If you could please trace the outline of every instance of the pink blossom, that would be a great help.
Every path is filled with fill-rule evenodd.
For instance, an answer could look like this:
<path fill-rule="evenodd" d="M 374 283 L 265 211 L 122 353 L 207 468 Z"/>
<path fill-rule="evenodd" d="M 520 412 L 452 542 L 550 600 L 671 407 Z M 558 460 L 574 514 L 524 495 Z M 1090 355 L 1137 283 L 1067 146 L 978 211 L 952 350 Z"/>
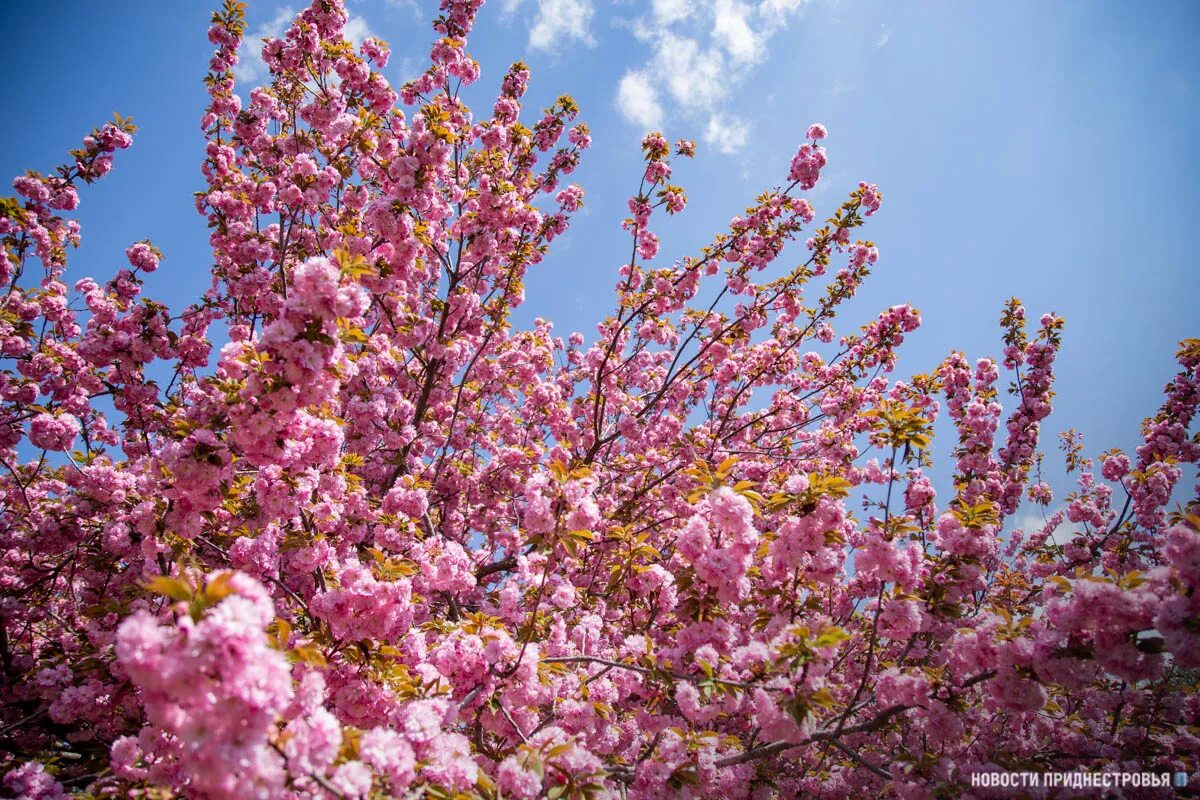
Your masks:
<path fill-rule="evenodd" d="M 34 417 L 30 424 L 30 442 L 35 446 L 45 450 L 62 451 L 70 450 L 81 429 L 80 421 L 73 415 L 68 413 L 61 413 L 54 415 L 47 413 L 43 413 Z"/>
<path fill-rule="evenodd" d="M 148 242 L 139 242 L 127 248 L 125 252 L 130 264 L 135 268 L 148 273 L 153 272 L 158 268 L 160 257 Z"/>
<path fill-rule="evenodd" d="M 1076 485 L 1054 509 L 1059 472 L 1046 441 L 1064 320 L 1006 303 L 992 358 L 952 351 L 930 371 L 914 375 L 901 350 L 922 317 L 903 303 L 857 321 L 852 302 L 880 261 L 870 228 L 883 194 L 866 180 L 829 206 L 806 197 L 828 163 L 823 125 L 811 125 L 784 175 L 689 253 L 662 217 L 691 213 L 679 159 L 695 155 L 695 143 L 650 133 L 620 214 L 627 257 L 613 265 L 613 306 L 586 338 L 522 310 L 545 267 L 572 265 L 557 249 L 578 218 L 591 131 L 567 95 L 534 112 L 524 63 L 495 77 L 493 102 L 469 109 L 483 67 L 470 55 L 480 0 L 442 0 L 427 60 L 393 89 L 382 40 L 346 41 L 357 22 L 344 0 L 311 0 L 264 43 L 247 42 L 243 4 L 226 2 L 212 19 L 197 210 L 207 228 L 205 291 L 189 305 L 159 303 L 147 278 L 164 255 L 146 240 L 128 246 L 128 267 L 67 281 L 68 259 L 82 240 L 74 212 L 132 142 L 133 126 L 122 117 L 91 132 L 58 168 L 21 174 L 0 217 L 0 354 L 0 498 L 0 619 L 4 626 L 5 792 L 34 799 L 84 795 L 261 798 L 465 795 L 697 798 L 969 796 L 973 773 L 1027 763 L 1049 772 L 1180 770 L 1192 762 L 1200 704 L 1181 675 L 1200 665 L 1200 537 L 1186 485 L 1199 461 L 1200 349 L 1188 339 L 1135 449 L 1099 454 L 1069 433 L 1061 447 Z M 262 57 L 262 86 L 244 86 L 244 45 Z"/>

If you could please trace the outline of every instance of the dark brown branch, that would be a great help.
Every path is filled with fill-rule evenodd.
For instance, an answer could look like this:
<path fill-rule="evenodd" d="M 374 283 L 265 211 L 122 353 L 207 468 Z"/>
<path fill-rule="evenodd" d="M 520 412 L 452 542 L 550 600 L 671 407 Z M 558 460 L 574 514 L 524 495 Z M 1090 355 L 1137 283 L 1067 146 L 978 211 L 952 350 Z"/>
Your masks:
<path fill-rule="evenodd" d="M 476 580 L 482 582 L 484 578 L 494 574 L 511 570 L 516 567 L 517 561 L 515 556 L 510 555 L 504 558 L 478 568 L 475 572 Z"/>
<path fill-rule="evenodd" d="M 881 711 L 868 721 L 838 730 L 823 730 L 816 732 L 800 743 L 780 741 L 752 748 L 741 753 L 716 760 L 714 764 L 717 768 L 732 766 L 773 756 L 790 749 L 803 747 L 812 743 L 831 740 L 858 733 L 870 732 L 881 727 L 893 718 L 914 707 L 898 703 Z M 965 689 L 991 678 L 997 673 L 993 670 L 988 670 L 965 681 L 960 688 Z"/>

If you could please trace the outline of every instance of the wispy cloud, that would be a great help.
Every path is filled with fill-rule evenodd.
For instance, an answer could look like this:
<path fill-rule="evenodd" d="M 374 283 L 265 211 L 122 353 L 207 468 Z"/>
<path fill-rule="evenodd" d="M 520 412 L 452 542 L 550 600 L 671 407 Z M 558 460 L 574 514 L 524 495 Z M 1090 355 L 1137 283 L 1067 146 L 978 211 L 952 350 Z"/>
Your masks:
<path fill-rule="evenodd" d="M 292 7 L 284 7 L 279 9 L 274 17 L 260 26 L 244 38 L 239 54 L 239 62 L 233 69 L 235 79 L 242 84 L 253 82 L 265 77 L 268 71 L 266 65 L 261 56 L 262 40 L 266 38 L 277 38 L 281 36 L 297 13 Z"/>
<path fill-rule="evenodd" d="M 388 6 L 393 8 L 405 10 L 413 16 L 414 20 L 419 22 L 425 20 L 426 14 L 417 1 L 418 0 L 386 0 Z"/>
<path fill-rule="evenodd" d="M 1031 510 L 1027 510 L 1014 518 L 1011 528 L 1023 530 L 1027 535 L 1037 532 L 1041 532 L 1046 526 L 1046 520 L 1052 516 L 1051 512 L 1046 512 L 1044 520 L 1042 514 Z M 1048 539 L 1051 543 L 1062 546 L 1070 543 L 1083 532 L 1083 526 L 1064 520 L 1048 534 Z"/>
<path fill-rule="evenodd" d="M 735 117 L 728 117 L 720 113 L 716 113 L 710 116 L 704 135 L 704 140 L 717 149 L 720 153 L 731 154 L 740 151 L 747 143 L 749 136 L 749 124 Z"/>
<path fill-rule="evenodd" d="M 714 10 L 713 38 L 736 64 L 754 64 L 765 54 L 765 44 L 751 28 L 748 19 L 750 8 L 735 0 L 716 0 Z"/>
<path fill-rule="evenodd" d="M 552 52 L 572 43 L 579 43 L 592 47 L 596 44 L 589 28 L 595 13 L 592 0 L 535 0 L 536 9 L 529 32 L 528 44 L 531 49 Z M 519 10 L 525 0 L 504 0 L 502 7 L 505 15 L 511 16 Z"/>
<path fill-rule="evenodd" d="M 634 20 L 630 28 L 650 52 L 646 61 L 627 70 L 619 81 L 614 105 L 629 122 L 644 129 L 658 126 L 651 122 L 679 114 L 702 130 L 704 141 L 721 153 L 737 153 L 749 142 L 750 123 L 726 110 L 737 90 L 753 76 L 754 68 L 767 60 L 769 40 L 780 31 L 801 11 L 807 0 L 652 0 L 649 12 Z"/>
<path fill-rule="evenodd" d="M 352 43 L 356 48 L 361 45 L 364 40 L 374 35 L 363 16 L 351 16 L 348 20 L 344 30 L 344 37 Z"/>
<path fill-rule="evenodd" d="M 657 91 L 647 74 L 635 71 L 626 73 L 619 82 L 618 88 L 617 103 L 627 117 L 636 124 L 647 129 L 661 128 L 663 114 Z"/>
<path fill-rule="evenodd" d="M 878 39 L 875 44 L 876 48 L 881 48 L 887 45 L 891 38 L 891 32 L 885 29 Z"/>
<path fill-rule="evenodd" d="M 661 24 L 666 25 L 683 20 L 690 14 L 691 0 L 653 0 L 652 9 L 655 19 Z"/>

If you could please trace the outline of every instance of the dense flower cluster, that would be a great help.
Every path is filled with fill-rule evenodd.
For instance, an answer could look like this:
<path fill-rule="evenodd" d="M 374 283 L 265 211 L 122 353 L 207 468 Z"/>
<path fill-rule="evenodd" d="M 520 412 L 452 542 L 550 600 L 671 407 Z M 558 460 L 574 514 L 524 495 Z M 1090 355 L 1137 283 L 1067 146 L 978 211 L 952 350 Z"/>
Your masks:
<path fill-rule="evenodd" d="M 52 177 L 28 172 L 0 205 L 0 668 L 0 772 L 7 793 L 42 800 L 66 797 L 315 798 L 417 797 L 548 798 L 954 797 L 972 793 L 972 775 L 993 770 L 1153 770 L 1197 774 L 1200 709 L 1200 508 L 1172 508 L 1187 465 L 1199 460 L 1200 340 L 1183 342 L 1179 368 L 1136 453 L 1106 452 L 1096 468 L 1072 438 L 1065 447 L 1080 487 L 1058 507 L 1041 475 L 1040 428 L 1050 411 L 1063 320 L 1046 314 L 1031 332 L 1019 301 L 1003 310 L 1003 360 L 952 354 L 929 374 L 895 378 L 898 348 L 921 321 L 911 306 L 888 307 L 860 330 L 837 332 L 833 321 L 880 259 L 876 245 L 855 236 L 883 199 L 866 181 L 823 223 L 800 192 L 815 187 L 828 160 L 826 128 L 813 124 L 785 176 L 694 257 L 665 261 L 655 222 L 688 206 L 673 173 L 694 143 L 647 135 L 639 189 L 628 201 L 629 260 L 617 268 L 616 305 L 591 338 L 511 325 L 526 277 L 584 204 L 584 190 L 567 182 L 592 138 L 569 96 L 522 122 L 529 70 L 513 64 L 488 115 L 473 117 L 458 92 L 481 74 L 465 45 L 481 0 L 443 0 L 428 70 L 396 91 L 379 72 L 390 56 L 383 41 L 347 42 L 342 0 L 316 0 L 262 50 L 270 83 L 234 91 L 245 25 L 242 5 L 231 0 L 213 18 L 200 212 L 210 226 L 212 288 L 179 312 L 141 296 L 142 277 L 165 263 L 152 242 L 134 242 L 111 280 L 65 282 L 67 247 L 79 243 L 77 184 L 104 176 L 135 129 L 123 118 L 94 132 Z M 949 496 L 939 497 L 931 444 L 937 420 L 956 438 Z M 1013 524 L 1030 506 L 1045 513 L 1037 530 Z M 1012 408 L 1001 401 L 1002 369 L 1012 374 Z"/>

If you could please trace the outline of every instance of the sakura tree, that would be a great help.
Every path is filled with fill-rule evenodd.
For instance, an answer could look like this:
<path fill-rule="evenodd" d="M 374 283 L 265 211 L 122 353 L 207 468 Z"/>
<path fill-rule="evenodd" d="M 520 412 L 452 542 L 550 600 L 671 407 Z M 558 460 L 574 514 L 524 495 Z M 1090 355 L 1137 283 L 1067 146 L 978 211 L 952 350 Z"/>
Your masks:
<path fill-rule="evenodd" d="M 494 107 L 476 118 L 458 95 L 481 74 L 465 43 L 482 0 L 443 0 L 428 69 L 396 92 L 380 74 L 390 55 L 383 41 L 346 42 L 342 0 L 317 0 L 262 50 L 271 82 L 238 95 L 232 74 L 245 29 L 242 4 L 231 0 L 213 17 L 200 211 L 211 230 L 212 288 L 185 310 L 141 297 L 142 280 L 164 257 L 149 241 L 130 245 L 127 266 L 103 283 L 66 274 L 80 186 L 104 176 L 135 130 L 127 119 L 102 126 L 53 173 L 21 175 L 1 206 L 0 425 L 0 774 L 16 797 L 367 798 L 955 797 L 974 793 L 972 774 L 1001 770 L 1196 771 L 1200 737 L 1200 506 L 1174 504 L 1200 441 L 1190 430 L 1200 398 L 1200 339 L 1181 343 L 1178 369 L 1135 454 L 1109 451 L 1093 463 L 1073 438 L 1064 446 L 1079 489 L 1057 504 L 1040 476 L 1039 427 L 1048 414 L 1063 320 L 1047 314 L 1031 325 L 1016 299 L 1002 311 L 1003 358 L 972 361 L 955 351 L 928 373 L 896 379 L 897 349 L 921 319 L 909 306 L 889 307 L 862 330 L 837 332 L 834 317 L 867 278 L 879 252 L 857 232 L 881 206 L 879 189 L 864 182 L 822 223 L 804 193 L 816 186 L 827 158 L 822 125 L 809 127 L 787 175 L 693 257 L 661 257 L 654 221 L 686 209 L 671 168 L 695 148 L 650 133 L 625 226 L 631 257 L 619 269 L 613 310 L 590 338 L 512 324 L 526 278 L 582 205 L 583 189 L 566 183 L 591 141 L 569 96 L 531 118 L 521 104 L 530 73 L 520 62 L 505 72 Z M 936 498 L 931 437 L 940 414 L 955 432 L 952 496 Z M 1045 508 L 1045 526 L 1021 531 L 1011 522 L 1028 505 Z"/>

